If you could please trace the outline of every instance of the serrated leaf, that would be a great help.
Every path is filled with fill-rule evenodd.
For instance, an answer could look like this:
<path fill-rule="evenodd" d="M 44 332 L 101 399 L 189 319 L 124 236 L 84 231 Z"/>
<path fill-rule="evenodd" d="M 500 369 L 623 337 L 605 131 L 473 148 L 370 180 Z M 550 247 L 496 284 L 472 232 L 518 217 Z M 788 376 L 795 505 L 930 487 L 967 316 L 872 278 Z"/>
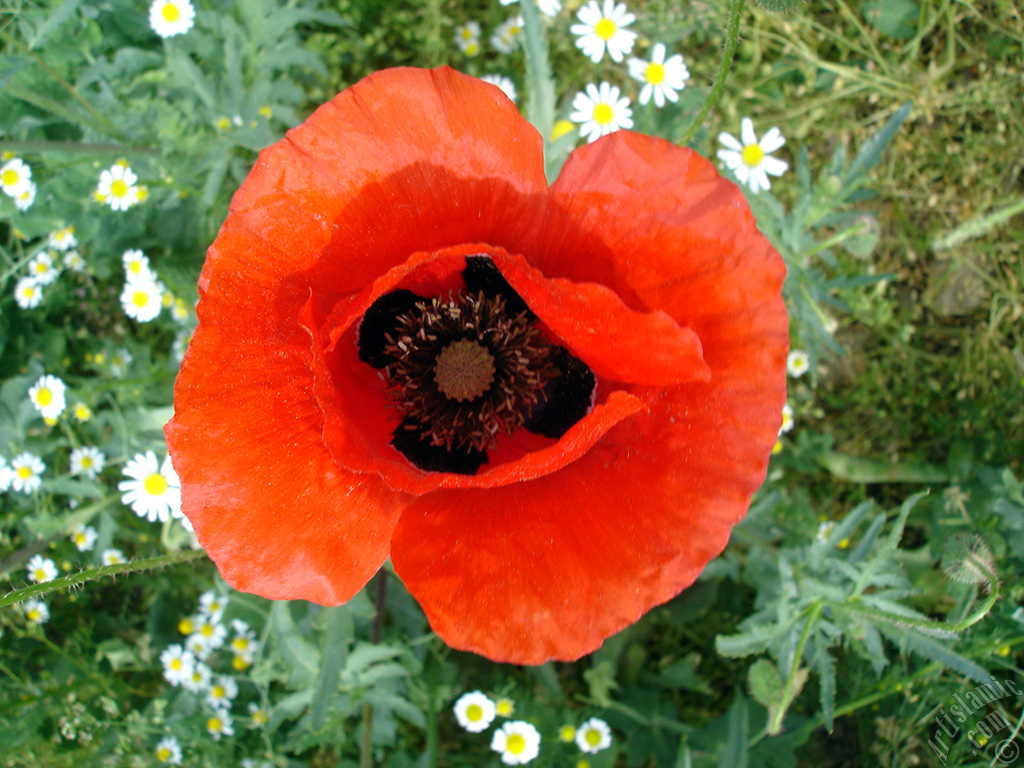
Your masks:
<path fill-rule="evenodd" d="M 777 625 L 773 625 L 765 627 L 759 627 L 733 635 L 720 635 L 716 637 L 715 642 L 716 650 L 720 655 L 737 658 L 765 652 L 785 628 Z"/>
<path fill-rule="evenodd" d="M 310 688 L 310 697 L 317 679 L 321 661 L 319 651 L 302 637 L 291 616 L 290 603 L 283 601 L 275 601 L 271 609 L 271 618 L 272 633 L 288 674 L 287 681 L 288 686 L 294 689 Z"/>
<path fill-rule="evenodd" d="M 313 729 L 319 731 L 326 723 L 332 698 L 337 689 L 340 672 L 346 663 L 350 646 L 354 637 L 354 622 L 350 611 L 344 606 L 324 609 L 322 615 L 327 615 L 327 625 L 321 640 L 321 656 L 323 660 L 311 708 L 311 720 Z"/>
<path fill-rule="evenodd" d="M 989 682 L 989 673 L 982 667 L 931 638 L 913 630 L 895 628 L 882 624 L 877 628 L 888 638 L 903 647 L 978 682 Z"/>
<path fill-rule="evenodd" d="M 912 108 L 912 102 L 908 101 L 902 105 L 877 133 L 867 139 L 861 146 L 853 160 L 843 175 L 842 184 L 844 188 L 851 187 L 857 183 L 858 179 L 879 162 L 883 151 L 909 115 Z M 886 0 L 887 4 L 894 0 Z"/>
<path fill-rule="evenodd" d="M 778 670 L 774 663 L 767 659 L 759 659 L 752 664 L 748 672 L 748 682 L 750 693 L 753 699 L 757 701 L 767 708 L 772 709 L 780 703 L 783 697 L 783 683 Z"/>
<path fill-rule="evenodd" d="M 819 678 L 819 698 L 826 729 L 832 733 L 835 707 L 836 684 L 834 659 L 828 650 L 828 644 L 824 636 L 820 633 L 815 633 L 813 643 L 813 658 L 815 669 Z"/>

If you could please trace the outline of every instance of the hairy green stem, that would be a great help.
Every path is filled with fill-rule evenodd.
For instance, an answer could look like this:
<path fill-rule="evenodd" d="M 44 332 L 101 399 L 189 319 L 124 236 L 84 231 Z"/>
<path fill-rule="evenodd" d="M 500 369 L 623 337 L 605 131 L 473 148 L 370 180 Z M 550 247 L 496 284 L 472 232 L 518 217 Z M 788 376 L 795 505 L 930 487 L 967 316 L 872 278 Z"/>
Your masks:
<path fill-rule="evenodd" d="M 722 96 L 739 40 L 739 27 L 745 0 L 731 0 L 729 8 L 725 43 L 719 69 L 711 90 L 700 111 L 685 131 L 679 143 L 684 145 L 689 143 L 698 131 L 704 120 L 717 104 Z"/>
<path fill-rule="evenodd" d="M 91 581 L 165 567 L 202 558 L 207 554 L 202 550 L 189 550 L 180 552 L 113 565 L 93 568 L 45 582 L 13 590 L 6 595 L 0 598 L 0 609 L 26 600 L 42 596 L 57 591 L 70 589 Z"/>
<path fill-rule="evenodd" d="M 790 702 L 795 698 L 797 691 L 793 688 L 797 683 L 798 674 L 804 651 L 812 630 L 820 617 L 825 605 L 824 601 L 819 601 L 812 604 L 806 621 L 793 656 L 787 675 L 781 700 L 782 704 L 775 713 L 767 728 L 769 734 L 776 734 L 781 731 L 782 723 Z"/>

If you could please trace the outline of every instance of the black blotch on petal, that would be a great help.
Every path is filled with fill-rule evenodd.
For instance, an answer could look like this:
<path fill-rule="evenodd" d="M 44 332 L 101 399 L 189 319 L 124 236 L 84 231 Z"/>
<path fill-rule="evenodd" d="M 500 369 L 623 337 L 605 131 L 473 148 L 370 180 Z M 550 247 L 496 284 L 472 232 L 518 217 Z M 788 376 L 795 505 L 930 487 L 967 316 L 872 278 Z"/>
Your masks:
<path fill-rule="evenodd" d="M 558 368 L 560 375 L 548 382 L 542 390 L 539 399 L 524 422 L 523 427 L 532 432 L 551 438 L 559 438 L 590 411 L 597 378 L 588 366 L 563 347 L 552 346 L 549 360 Z"/>
<path fill-rule="evenodd" d="M 399 289 L 383 295 L 372 304 L 363 316 L 358 330 L 357 343 L 359 359 L 377 368 L 382 368 L 394 360 L 393 356 L 385 352 L 387 334 L 394 335 L 399 325 L 397 321 L 398 316 L 412 311 L 416 304 L 427 300 L 408 290 Z"/>
<path fill-rule="evenodd" d="M 482 291 L 486 298 L 493 299 L 500 295 L 504 300 L 507 312 L 511 316 L 515 316 L 525 311 L 529 319 L 536 319 L 534 314 L 530 311 L 526 303 L 514 290 L 501 273 L 490 257 L 483 255 L 472 255 L 466 257 L 466 266 L 462 273 L 468 295 L 475 295 Z"/>
<path fill-rule="evenodd" d="M 443 446 L 432 445 L 428 439 L 423 439 L 423 427 L 405 419 L 393 433 L 391 444 L 418 468 L 426 471 L 447 472 L 466 475 L 475 475 L 479 469 L 488 459 L 485 451 L 476 450 L 469 446 L 455 447 L 449 450 Z"/>

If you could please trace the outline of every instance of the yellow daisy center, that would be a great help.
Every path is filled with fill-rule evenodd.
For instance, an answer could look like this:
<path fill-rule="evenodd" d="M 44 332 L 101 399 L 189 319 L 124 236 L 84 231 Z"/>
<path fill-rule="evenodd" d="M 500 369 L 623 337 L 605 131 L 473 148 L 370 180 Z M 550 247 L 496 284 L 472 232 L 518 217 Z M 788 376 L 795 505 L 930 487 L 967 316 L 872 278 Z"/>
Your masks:
<path fill-rule="evenodd" d="M 8 186 L 13 185 L 19 181 L 19 175 L 16 169 L 8 169 L 2 172 L 2 183 Z"/>
<path fill-rule="evenodd" d="M 172 23 L 178 21 L 181 16 L 181 10 L 173 3 L 168 2 L 164 4 L 161 10 L 161 14 L 165 22 Z"/>
<path fill-rule="evenodd" d="M 34 608 L 28 611 L 27 616 L 30 621 L 35 622 L 40 621 L 41 617 L 41 613 L 38 609 Z"/>
<path fill-rule="evenodd" d="M 133 305 L 139 308 L 143 308 L 149 304 L 149 296 L 145 291 L 137 290 L 132 294 L 132 298 L 131 300 Z"/>
<path fill-rule="evenodd" d="M 744 147 L 741 153 L 741 159 L 748 167 L 756 167 L 760 165 L 764 157 L 765 153 L 758 144 L 751 144 Z"/>
<path fill-rule="evenodd" d="M 223 726 L 223 721 L 218 717 L 215 716 L 208 719 L 207 723 L 207 727 L 209 731 L 214 732 L 218 732 L 222 730 Z"/>
<path fill-rule="evenodd" d="M 170 750 L 166 747 L 162 747 L 157 750 L 157 757 L 160 762 L 166 762 L 170 759 L 171 755 Z"/>
<path fill-rule="evenodd" d="M 466 718 L 472 722 L 475 722 L 481 720 L 483 716 L 483 710 L 481 706 L 477 704 L 472 704 L 466 708 Z"/>
<path fill-rule="evenodd" d="M 224 698 L 226 694 L 224 687 L 220 685 L 215 685 L 211 691 L 211 695 L 216 698 Z"/>
<path fill-rule="evenodd" d="M 176 670 L 180 670 L 183 665 L 181 658 L 174 658 L 170 664 L 171 669 Z"/>
<path fill-rule="evenodd" d="M 506 751 L 515 755 L 521 754 L 526 748 L 526 740 L 524 736 L 518 733 L 513 733 L 508 736 L 506 740 Z"/>
<path fill-rule="evenodd" d="M 116 179 L 111 183 L 111 187 L 110 191 L 112 196 L 119 198 L 124 197 L 128 194 L 129 186 L 123 179 Z"/>
<path fill-rule="evenodd" d="M 49 405 L 53 402 L 53 393 L 49 388 L 43 387 L 37 393 L 36 398 L 38 405 L 45 407 Z"/>
<path fill-rule="evenodd" d="M 654 62 L 650 62 L 645 69 L 645 78 L 646 82 L 652 85 L 659 85 L 665 81 L 666 74 L 664 65 Z"/>
<path fill-rule="evenodd" d="M 154 473 L 146 477 L 143 484 L 147 494 L 154 496 L 159 496 L 165 493 L 168 488 L 168 482 L 160 473 Z"/>
<path fill-rule="evenodd" d="M 85 469 L 92 468 L 94 465 L 94 461 L 92 457 L 84 454 L 81 458 L 81 466 Z"/>
<path fill-rule="evenodd" d="M 613 122 L 614 116 L 614 112 L 611 106 L 605 103 L 600 103 L 594 106 L 592 115 L 594 120 L 601 125 L 607 125 Z"/>
<path fill-rule="evenodd" d="M 244 656 L 235 655 L 232 660 L 232 667 L 236 670 L 240 671 L 246 669 L 250 666 L 250 662 L 243 657 Z"/>
<path fill-rule="evenodd" d="M 135 274 L 139 274 L 141 270 L 141 262 L 137 261 L 133 261 L 129 263 L 129 271 Z"/>
<path fill-rule="evenodd" d="M 210 624 L 204 624 L 201 629 L 200 632 L 203 636 L 208 637 L 212 636 L 214 632 L 214 627 Z"/>
<path fill-rule="evenodd" d="M 192 634 L 193 630 L 193 625 L 190 619 L 187 618 L 180 621 L 178 625 L 178 629 L 181 634 L 186 635 Z"/>
<path fill-rule="evenodd" d="M 47 576 L 46 569 L 38 568 L 34 571 L 34 575 L 37 582 L 46 580 Z"/>
<path fill-rule="evenodd" d="M 608 41 L 614 36 L 617 30 L 617 25 L 611 19 L 603 18 L 594 26 L 594 33 L 603 40 Z"/>
<path fill-rule="evenodd" d="M 16 470 L 17 474 L 22 480 L 26 480 L 30 479 L 33 475 L 32 469 L 26 466 L 21 466 Z"/>
<path fill-rule="evenodd" d="M 590 729 L 584 734 L 584 739 L 590 747 L 597 747 L 601 741 L 601 733 L 595 729 Z"/>

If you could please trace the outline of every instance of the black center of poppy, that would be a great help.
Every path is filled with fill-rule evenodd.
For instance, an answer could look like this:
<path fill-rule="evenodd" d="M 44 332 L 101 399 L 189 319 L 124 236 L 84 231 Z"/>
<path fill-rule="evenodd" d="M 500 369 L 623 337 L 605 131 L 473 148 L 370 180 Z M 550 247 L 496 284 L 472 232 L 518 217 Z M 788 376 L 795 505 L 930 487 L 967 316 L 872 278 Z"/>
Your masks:
<path fill-rule="evenodd" d="M 434 446 L 449 450 L 469 448 L 480 451 L 493 447 L 499 433 L 511 434 L 527 418 L 545 383 L 560 374 L 549 361 L 551 346 L 525 312 L 509 314 L 504 297 L 487 298 L 482 291 L 472 295 L 461 293 L 416 303 L 412 310 L 398 316 L 395 332 L 386 335 L 385 353 L 392 359 L 382 370 L 390 394 L 407 423 L 406 430 L 419 432 Z"/>
<path fill-rule="evenodd" d="M 538 327 L 537 319 L 487 256 L 470 256 L 462 274 L 466 288 L 443 297 L 425 298 L 402 288 L 378 298 L 363 317 L 358 333 L 359 359 L 379 369 L 388 393 L 402 419 L 392 436 L 392 445 L 422 470 L 475 474 L 500 436 L 520 428 L 557 439 L 591 409 L 596 380 L 589 368 L 562 346 L 552 343 Z"/>

